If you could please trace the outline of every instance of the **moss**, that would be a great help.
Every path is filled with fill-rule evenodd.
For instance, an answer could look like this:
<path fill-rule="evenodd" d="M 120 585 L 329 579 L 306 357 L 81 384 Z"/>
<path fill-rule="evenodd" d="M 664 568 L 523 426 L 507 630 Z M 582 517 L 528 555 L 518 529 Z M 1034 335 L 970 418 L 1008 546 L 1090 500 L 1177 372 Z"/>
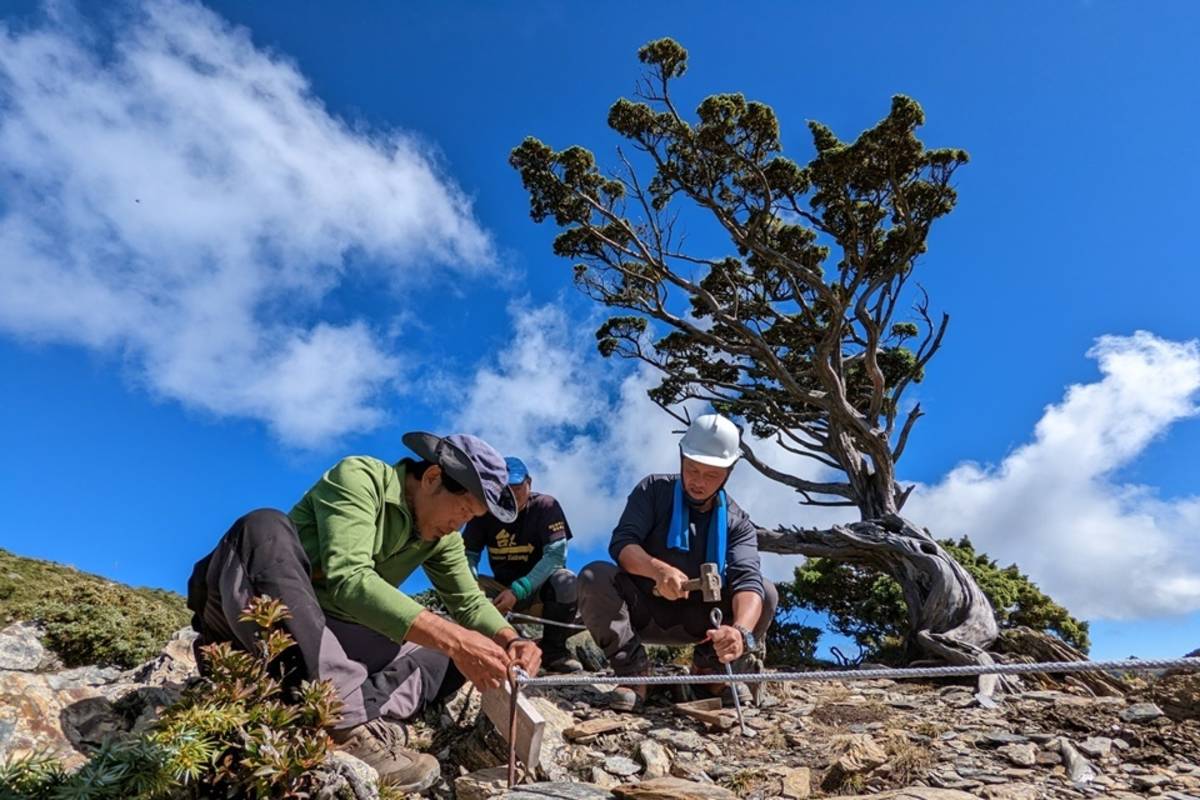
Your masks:
<path fill-rule="evenodd" d="M 174 632 L 187 624 L 190 616 L 182 596 L 166 590 L 130 587 L 56 563 L 21 557 L 0 548 L 0 625 L 21 621 L 36 622 L 45 629 L 45 643 L 68 666 L 91 664 L 132 667 L 154 656 Z"/>

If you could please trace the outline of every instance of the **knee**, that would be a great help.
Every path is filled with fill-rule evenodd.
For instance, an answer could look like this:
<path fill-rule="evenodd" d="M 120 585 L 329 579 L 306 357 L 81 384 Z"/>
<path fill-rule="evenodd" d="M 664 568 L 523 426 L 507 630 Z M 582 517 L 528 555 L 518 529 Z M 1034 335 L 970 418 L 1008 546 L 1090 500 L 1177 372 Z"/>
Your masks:
<path fill-rule="evenodd" d="M 580 597 L 589 593 L 611 591 L 614 577 L 617 571 L 616 565 L 603 561 L 595 561 L 584 567 L 577 580 L 577 590 Z"/>
<path fill-rule="evenodd" d="M 554 601 L 563 604 L 573 604 L 577 602 L 578 592 L 578 579 L 572 571 L 565 569 L 560 569 L 552 573 L 548 582 L 552 591 Z"/>
<path fill-rule="evenodd" d="M 253 557 L 260 553 L 267 557 L 261 560 L 267 561 L 271 560 L 268 554 L 277 554 L 290 553 L 307 563 L 294 525 L 289 517 L 280 510 L 266 508 L 253 511 L 245 515 L 236 522 L 231 530 L 236 536 L 234 540 L 243 559 L 247 564 L 259 560 Z"/>
<path fill-rule="evenodd" d="M 762 613 L 760 619 L 760 626 L 764 628 L 770 625 L 774 618 L 778 604 L 778 591 L 773 582 L 764 578 L 763 581 L 763 604 Z"/>

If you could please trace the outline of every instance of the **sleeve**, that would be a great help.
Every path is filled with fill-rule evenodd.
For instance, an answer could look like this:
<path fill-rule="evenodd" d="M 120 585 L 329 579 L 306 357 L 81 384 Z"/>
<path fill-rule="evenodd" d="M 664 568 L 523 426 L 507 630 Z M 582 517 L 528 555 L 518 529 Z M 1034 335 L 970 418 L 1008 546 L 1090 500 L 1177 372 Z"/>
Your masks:
<path fill-rule="evenodd" d="M 629 495 L 625 508 L 612 534 L 609 546 L 609 554 L 613 561 L 619 563 L 619 553 L 630 544 L 643 544 L 653 528 L 654 518 L 653 500 L 650 479 L 646 478 Z"/>
<path fill-rule="evenodd" d="M 518 601 L 523 600 L 531 595 L 557 570 L 565 567 L 567 551 L 567 542 L 565 538 L 560 538 L 545 546 L 542 557 L 527 574 L 513 582 L 511 589 Z"/>
<path fill-rule="evenodd" d="M 360 458 L 347 458 L 326 472 L 311 491 L 320 547 L 319 557 L 330 597 L 340 609 L 362 624 L 398 642 L 403 642 L 413 621 L 425 608 L 390 584 L 375 571 L 373 555 L 376 533 L 376 512 L 383 501 L 368 462 Z"/>
<path fill-rule="evenodd" d="M 510 625 L 481 590 L 470 568 L 461 535 L 456 532 L 442 538 L 433 554 L 424 562 L 423 567 L 433 587 L 455 621 L 464 627 L 491 636 Z"/>
<path fill-rule="evenodd" d="M 543 545 L 566 539 L 573 538 L 565 517 L 565 514 L 557 500 L 547 497 L 547 502 L 542 507 L 536 521 L 536 533 L 540 538 Z"/>
<path fill-rule="evenodd" d="M 765 596 L 757 540 L 757 528 L 745 513 L 738 509 L 736 514 L 730 513 L 730 525 L 726 559 L 726 579 L 728 590 L 731 594 L 741 591 L 751 591 L 761 596 Z"/>

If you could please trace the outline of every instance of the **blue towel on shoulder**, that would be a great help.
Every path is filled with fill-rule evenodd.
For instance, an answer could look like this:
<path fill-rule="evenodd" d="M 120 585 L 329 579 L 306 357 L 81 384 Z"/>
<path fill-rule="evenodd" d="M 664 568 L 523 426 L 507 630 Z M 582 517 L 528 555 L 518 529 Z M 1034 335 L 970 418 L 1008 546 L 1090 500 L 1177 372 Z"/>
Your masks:
<path fill-rule="evenodd" d="M 725 568 L 728 522 L 726 493 L 722 488 L 717 494 L 710 520 L 705 559 L 705 563 L 716 563 L 723 582 L 725 581 Z M 689 512 L 684 500 L 683 482 L 681 477 L 675 481 L 672 515 L 668 531 L 667 544 L 669 548 L 686 552 L 690 552 L 689 529 Z"/>

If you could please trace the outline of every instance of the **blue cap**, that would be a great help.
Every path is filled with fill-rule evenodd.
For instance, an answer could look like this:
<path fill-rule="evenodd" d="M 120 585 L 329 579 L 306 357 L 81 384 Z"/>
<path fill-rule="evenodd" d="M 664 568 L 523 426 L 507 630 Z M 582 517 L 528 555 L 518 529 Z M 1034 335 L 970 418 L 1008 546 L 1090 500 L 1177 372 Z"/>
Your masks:
<path fill-rule="evenodd" d="M 507 466 L 508 474 L 508 485 L 517 485 L 523 483 L 529 475 L 528 469 L 524 462 L 520 459 L 515 457 L 507 457 L 504 459 Z"/>

